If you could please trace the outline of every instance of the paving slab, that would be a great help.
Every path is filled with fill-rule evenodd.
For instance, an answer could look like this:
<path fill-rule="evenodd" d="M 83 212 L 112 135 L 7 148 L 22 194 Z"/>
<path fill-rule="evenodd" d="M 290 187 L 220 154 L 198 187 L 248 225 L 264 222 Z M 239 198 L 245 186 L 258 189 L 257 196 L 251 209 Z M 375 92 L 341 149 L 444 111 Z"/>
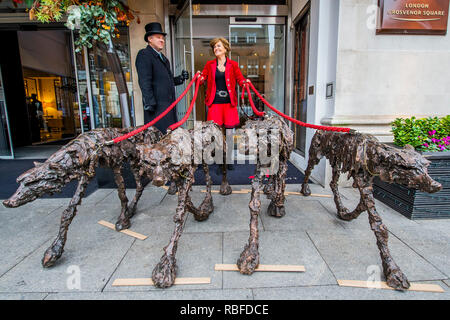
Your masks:
<path fill-rule="evenodd" d="M 0 293 L 0 301 L 3 300 L 44 300 L 48 295 L 48 293 Z"/>
<path fill-rule="evenodd" d="M 437 231 L 441 232 L 443 234 L 450 234 L 450 219 L 431 219 L 429 220 L 414 220 L 417 224 L 417 226 L 422 226 L 426 229 L 423 230 L 429 231 L 433 231 L 431 232 Z"/>
<path fill-rule="evenodd" d="M 303 201 L 303 197 L 299 198 L 287 197 L 285 203 L 285 208 L 286 214 L 283 218 L 278 218 L 268 215 L 267 211 L 270 201 L 266 200 L 262 200 L 261 218 L 264 225 L 264 229 L 268 231 L 285 230 L 302 230 L 302 231 L 315 229 L 326 230 L 343 229 L 343 223 L 339 220 L 334 218 L 321 204 L 318 200 L 313 200 Z"/>
<path fill-rule="evenodd" d="M 138 203 L 137 209 L 137 213 L 151 211 L 153 207 L 159 205 L 167 193 L 167 189 L 159 188 L 149 184 L 145 188 Z M 120 209 L 121 203 L 116 189 L 109 189 L 113 191 L 107 195 L 107 196 L 96 203 L 96 205 L 103 205 L 116 204 Z M 136 193 L 136 189 L 127 189 L 126 192 L 127 197 L 130 203 Z"/>
<path fill-rule="evenodd" d="M 175 285 L 170 288 L 163 290 L 174 290 L 215 289 L 222 288 L 222 276 L 220 272 L 214 272 L 214 265 L 217 263 L 222 263 L 222 243 L 223 241 L 221 233 L 215 233 L 189 234 L 187 233 L 182 235 L 179 241 L 176 257 L 178 269 L 177 277 L 211 277 L 211 284 L 187 285 Z M 168 243 L 172 233 L 162 233 L 157 236 L 152 236 L 144 241 L 136 241 L 127 253 L 116 270 L 105 288 L 105 291 L 139 291 L 162 290 L 153 286 L 111 286 L 114 280 L 120 278 L 151 278 L 153 270 L 163 254 L 163 249 Z"/>
<path fill-rule="evenodd" d="M 98 291 L 102 290 L 122 258 L 135 239 L 101 226 L 96 222 L 100 219 L 108 219 L 112 214 L 107 210 L 95 210 L 95 208 L 83 207 L 73 221 L 69 229 L 68 238 L 63 255 L 53 267 L 44 269 L 41 265 L 41 260 L 45 250 L 49 247 L 57 233 L 59 226 L 55 226 L 55 230 L 49 233 L 51 240 L 47 241 L 0 278 L 0 292 L 64 292 L 71 291 L 74 286 L 66 284 L 71 280 L 77 280 L 73 277 L 79 273 L 81 290 Z"/>
<path fill-rule="evenodd" d="M 105 198 L 113 193 L 117 193 L 116 189 L 107 189 L 101 188 L 103 189 L 98 189 L 87 197 L 83 198 L 82 203 L 82 205 L 94 205 L 103 201 Z"/>
<path fill-rule="evenodd" d="M 57 206 L 41 206 L 35 205 L 28 205 L 27 211 L 19 210 L 19 208 L 12 209 L 0 212 L 0 231 L 2 242 L 2 246 L 0 246 L 0 256 L 2 257 L 0 267 L 0 276 L 7 272 L 39 247 L 45 242 L 51 239 L 51 231 L 56 229 L 59 224 L 59 218 L 61 207 Z"/>
<path fill-rule="evenodd" d="M 224 290 L 220 289 L 198 290 L 163 290 L 141 291 L 143 289 L 136 289 L 136 291 L 130 292 L 95 292 L 51 293 L 44 300 L 190 300 L 194 301 L 199 300 L 253 300 L 253 295 L 251 289 L 242 289 Z"/>
<path fill-rule="evenodd" d="M 450 281 L 448 278 L 447 280 L 443 280 L 443 281 L 450 289 Z"/>
<path fill-rule="evenodd" d="M 256 272 L 251 275 L 243 275 L 236 271 L 221 271 L 223 274 L 223 288 L 247 288 L 270 287 L 281 287 L 301 285 L 317 285 L 336 284 L 336 280 L 305 232 L 299 231 L 263 231 L 259 235 L 260 264 L 291 265 L 302 265 L 306 267 L 306 272 Z M 223 263 L 228 264 L 235 264 L 248 241 L 249 233 L 238 232 L 224 233 L 224 244 Z"/>
<path fill-rule="evenodd" d="M 450 252 L 450 228 L 444 231 L 439 228 L 434 228 L 425 224 L 421 224 L 423 225 L 402 227 L 398 225 L 394 225 L 389 229 L 391 233 L 402 241 L 444 274 L 446 274 L 444 278 L 450 278 L 450 264 L 449 260 Z"/>
<path fill-rule="evenodd" d="M 347 230 L 358 230 L 363 229 L 370 228 L 368 217 L 368 213 L 365 211 L 361 213 L 359 217 L 353 220 L 349 221 L 344 221 L 337 217 L 337 211 L 336 206 L 333 199 L 320 199 L 319 201 L 326 210 L 330 213 L 334 220 L 339 221 L 342 226 Z M 381 218 L 383 222 L 389 230 L 391 226 L 397 226 L 401 227 L 412 226 L 417 226 L 417 222 L 409 219 L 405 217 L 399 213 L 380 202 L 376 200 L 376 207 L 377 211 Z M 358 198 L 347 199 L 343 199 L 343 203 L 350 211 L 354 210 L 359 202 L 359 195 Z"/>
<path fill-rule="evenodd" d="M 327 285 L 325 286 L 291 287 L 287 288 L 260 288 L 252 289 L 255 300 L 277 300 L 281 299 L 286 300 L 446 300 L 450 299 L 450 291 L 445 289 L 446 293 L 439 293 L 421 292 L 407 291 L 403 292 L 392 290 L 343 287 L 336 285 Z M 443 287 L 439 282 L 429 282 L 437 284 Z"/>
<path fill-rule="evenodd" d="M 250 195 L 244 194 L 237 194 L 225 196 L 216 193 L 212 194 L 213 198 L 214 210 L 207 220 L 199 222 L 195 220 L 193 215 L 189 213 L 188 222 L 186 225 L 185 232 L 193 233 L 194 232 L 200 233 L 207 232 L 224 232 L 247 231 L 249 230 L 250 217 L 250 211 L 248 207 L 250 199 Z M 203 199 L 205 193 L 193 192 L 192 197 L 194 205 L 198 206 Z M 260 218 L 258 226 L 261 230 L 263 227 L 261 219 Z"/>
<path fill-rule="evenodd" d="M 280 219 L 268 216 L 266 211 L 270 201 L 261 194 L 262 210 L 259 220 L 261 264 L 297 264 L 306 266 L 305 273 L 257 272 L 250 276 L 235 272 L 213 271 L 216 263 L 235 263 L 248 240 L 250 216 L 248 206 L 251 193 L 226 196 L 213 193 L 215 210 L 207 221 L 197 223 L 189 213 L 178 247 L 177 260 L 180 277 L 211 277 L 212 283 L 208 285 L 181 285 L 166 289 L 145 286 L 133 287 L 111 287 L 113 280 L 120 278 L 149 278 L 172 234 L 174 227 L 173 217 L 177 206 L 177 195 L 168 195 L 167 190 L 148 185 L 144 191 L 135 216 L 132 220 L 131 230 L 149 236 L 142 241 L 99 225 L 99 219 L 115 223 L 120 212 L 120 202 L 115 189 L 99 189 L 83 200 L 78 213 L 70 227 L 64 254 L 54 267 L 47 269 L 41 267 L 41 256 L 57 234 L 61 213 L 69 202 L 69 198 L 40 199 L 16 209 L 8 209 L 0 205 L 0 232 L 3 245 L 0 249 L 0 299 L 10 300 L 30 299 L 34 300 L 49 299 L 181 299 L 192 300 L 305 299 L 449 299 L 450 283 L 448 258 L 450 254 L 449 241 L 450 220 L 410 220 L 377 200 L 377 209 L 390 232 L 389 245 L 393 257 L 411 282 L 437 283 L 446 290 L 445 294 L 338 287 L 336 279 L 367 280 L 375 268 L 382 269 L 375 237 L 370 228 L 366 212 L 350 223 L 336 218 L 333 198 L 286 196 L 286 216 Z M 344 203 L 352 210 L 359 201 L 359 192 L 351 188 L 341 188 Z M 194 186 L 191 194 L 194 204 L 198 205 L 203 199 L 205 186 Z M 80 269 L 80 289 L 70 287 L 70 278 Z M 312 183 L 311 192 L 321 194 L 331 194 L 331 190 Z M 301 185 L 288 184 L 285 190 L 299 192 Z M 232 185 L 233 190 L 250 189 L 250 185 Z M 127 195 L 130 201 L 136 190 L 128 188 Z"/>
<path fill-rule="evenodd" d="M 328 232 L 319 230 L 310 230 L 308 233 L 321 255 L 331 269 L 334 275 L 341 280 L 366 280 L 377 275 L 384 281 L 384 278 L 379 251 L 376 245 L 376 238 L 371 230 L 368 228 L 360 230 Z M 406 275 L 410 281 L 419 281 L 445 279 L 447 277 L 427 261 L 402 242 L 392 235 L 389 239 L 388 245 L 393 258 Z"/>

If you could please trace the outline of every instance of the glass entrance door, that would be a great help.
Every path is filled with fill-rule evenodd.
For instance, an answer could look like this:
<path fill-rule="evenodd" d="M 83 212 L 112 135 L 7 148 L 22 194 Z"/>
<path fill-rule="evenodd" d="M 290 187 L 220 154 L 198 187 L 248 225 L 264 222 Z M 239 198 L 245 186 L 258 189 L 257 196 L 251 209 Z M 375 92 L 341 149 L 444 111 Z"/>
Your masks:
<path fill-rule="evenodd" d="M 182 70 L 187 70 L 190 74 L 190 78 L 191 80 L 195 73 L 194 68 L 194 51 L 192 35 L 192 1 L 190 0 L 185 2 L 185 6 L 181 9 L 174 22 L 174 75 L 180 75 Z M 177 104 L 177 115 L 179 121 L 184 117 L 192 99 L 195 86 L 192 86 L 192 88 L 184 98 Z M 193 122 L 195 119 L 196 110 L 194 104 L 194 108 L 187 122 L 183 126 L 189 129 L 193 128 Z M 187 80 L 184 85 L 176 86 L 175 89 L 176 97 L 179 97 L 185 89 L 190 80 Z"/>
<path fill-rule="evenodd" d="M 10 159 L 14 158 L 11 139 L 9 123 L 6 104 L 2 75 L 0 68 L 0 158 L 6 159 Z"/>
<path fill-rule="evenodd" d="M 309 52 L 308 54 L 309 43 L 308 45 L 309 37 L 309 11 L 295 26 L 295 37 L 294 70 L 294 92 L 293 117 L 298 120 L 303 122 L 307 122 L 307 82 L 308 76 L 307 69 Z M 296 149 L 301 155 L 305 156 L 306 140 L 306 128 L 295 125 L 294 128 L 294 144 Z"/>
<path fill-rule="evenodd" d="M 282 112 L 285 112 L 284 108 L 285 76 L 285 18 L 259 18 L 254 17 L 248 21 L 238 22 L 243 19 L 235 18 L 230 18 L 230 27 L 229 31 L 231 48 L 231 59 L 239 63 L 239 66 L 244 77 L 250 79 L 256 88 L 270 104 Z M 248 114 L 252 114 L 250 106 L 244 105 L 239 110 Z M 262 104 L 252 92 L 252 97 L 256 104 L 263 108 Z M 269 112 L 265 106 L 264 111 Z M 241 99 L 238 99 L 241 105 Z"/>

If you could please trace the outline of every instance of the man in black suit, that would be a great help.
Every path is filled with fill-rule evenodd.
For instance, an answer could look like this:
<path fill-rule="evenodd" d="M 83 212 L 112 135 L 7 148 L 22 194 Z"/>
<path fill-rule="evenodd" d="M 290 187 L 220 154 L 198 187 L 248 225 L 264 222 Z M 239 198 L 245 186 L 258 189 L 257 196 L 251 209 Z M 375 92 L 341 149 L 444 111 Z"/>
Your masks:
<path fill-rule="evenodd" d="M 185 80 L 189 78 L 189 73 L 183 69 L 181 75 L 174 77 L 168 60 L 161 52 L 164 48 L 166 33 L 163 32 L 161 24 L 156 21 L 145 26 L 146 33 L 143 39 L 148 43 L 147 47 L 139 51 L 136 58 L 136 67 L 138 75 L 139 84 L 142 93 L 144 112 L 144 122 L 147 123 L 166 110 L 169 105 L 175 101 L 175 85 L 179 85 L 183 84 Z M 172 124 L 177 122 L 176 106 L 164 117 L 158 121 L 155 125 L 161 132 L 166 133 L 167 128 Z"/>

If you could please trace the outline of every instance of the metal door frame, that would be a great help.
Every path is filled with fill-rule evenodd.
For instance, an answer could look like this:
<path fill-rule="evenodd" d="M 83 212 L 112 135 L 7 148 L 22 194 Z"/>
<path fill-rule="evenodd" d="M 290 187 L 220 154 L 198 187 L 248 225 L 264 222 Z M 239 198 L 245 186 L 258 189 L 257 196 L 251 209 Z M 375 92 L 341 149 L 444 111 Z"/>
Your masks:
<path fill-rule="evenodd" d="M 190 31 L 189 34 L 190 46 L 190 50 L 186 50 L 185 45 L 183 51 L 183 58 L 186 62 L 186 54 L 189 54 L 191 58 L 191 70 L 189 70 L 192 79 L 195 74 L 194 57 L 193 34 L 192 29 L 193 31 L 192 17 L 193 19 L 192 4 L 192 0 L 187 0 L 189 1 L 185 1 L 183 7 L 178 11 L 176 13 L 174 17 L 171 21 L 170 28 L 171 41 L 172 63 L 173 69 L 175 72 L 175 28 L 176 24 L 186 10 L 189 10 L 189 27 Z M 187 122 L 191 121 L 196 122 L 196 102 L 194 102 L 193 109 L 191 113 L 192 118 L 191 120 L 188 118 Z M 193 97 L 195 89 L 195 86 L 191 86 L 191 96 Z M 184 82 L 185 88 L 187 87 L 186 81 Z M 184 63 L 184 67 L 186 67 L 186 63 Z"/>
<path fill-rule="evenodd" d="M 10 150 L 11 154 L 10 156 L 0 156 L 0 159 L 14 159 L 14 150 L 12 141 L 11 136 L 10 125 L 9 120 L 7 107 L 6 100 L 5 98 L 4 105 L 4 109 L 6 122 L 8 134 L 8 138 L 10 146 Z M 1 80 L 3 91 L 4 89 L 4 83 L 2 74 L 1 69 L 1 65 L 0 68 L 0 82 Z M 5 91 L 4 93 L 4 97 L 6 98 Z"/>

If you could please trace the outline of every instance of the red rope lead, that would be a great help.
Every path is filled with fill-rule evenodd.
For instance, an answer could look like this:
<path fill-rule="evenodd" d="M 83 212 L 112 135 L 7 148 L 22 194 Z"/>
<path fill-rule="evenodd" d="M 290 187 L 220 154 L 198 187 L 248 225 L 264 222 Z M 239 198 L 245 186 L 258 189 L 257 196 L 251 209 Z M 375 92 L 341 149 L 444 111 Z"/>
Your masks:
<path fill-rule="evenodd" d="M 250 89 L 248 85 L 244 85 L 248 94 L 249 99 L 250 103 L 251 106 L 253 111 L 256 115 L 261 117 L 265 115 L 265 112 L 262 112 L 258 110 L 255 106 L 252 98 L 251 95 Z"/>
<path fill-rule="evenodd" d="M 255 106 L 252 98 L 251 97 L 251 93 L 249 87 L 249 86 L 244 83 L 243 88 L 241 95 L 242 102 L 244 105 L 244 95 L 246 90 L 247 92 L 249 97 L 249 101 L 254 114 L 260 117 L 264 116 L 265 114 L 265 113 L 258 110 Z"/>
<path fill-rule="evenodd" d="M 335 127 L 316 125 L 305 123 L 296 119 L 292 118 L 289 116 L 281 112 L 268 103 L 261 95 L 256 89 L 250 81 L 245 85 L 248 85 L 252 87 L 252 89 L 261 100 L 273 111 L 284 118 L 296 124 L 301 126 L 320 130 L 327 131 L 345 132 L 349 132 L 353 129 L 342 127 Z M 251 97 L 249 93 L 249 98 L 251 101 Z M 247 88 L 249 91 L 248 87 Z"/>
<path fill-rule="evenodd" d="M 199 88 L 200 82 L 200 80 L 197 80 L 196 83 L 195 91 L 190 105 L 184 116 L 181 120 L 174 124 L 173 124 L 170 126 L 169 127 L 170 130 L 174 130 L 186 122 L 190 115 L 190 113 L 191 113 L 196 100 Z"/>
<path fill-rule="evenodd" d="M 107 142 L 106 144 L 118 143 L 119 142 L 127 139 L 145 130 L 156 123 L 175 107 L 177 103 L 179 103 L 181 100 L 186 94 L 191 87 L 194 82 L 196 81 L 199 76 L 199 73 L 197 73 L 180 96 L 163 112 L 154 119 L 143 126 L 130 132 L 129 133 L 116 138 L 111 141 Z"/>

